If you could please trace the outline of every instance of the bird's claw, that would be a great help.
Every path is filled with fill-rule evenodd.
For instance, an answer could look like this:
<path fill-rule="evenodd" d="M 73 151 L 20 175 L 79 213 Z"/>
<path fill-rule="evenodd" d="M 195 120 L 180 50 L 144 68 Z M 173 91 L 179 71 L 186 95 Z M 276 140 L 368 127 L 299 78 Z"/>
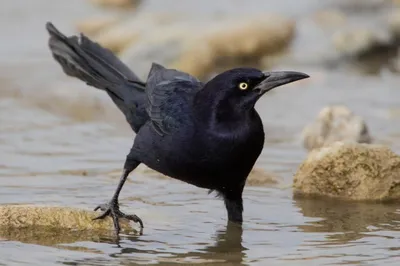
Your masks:
<path fill-rule="evenodd" d="M 97 206 L 94 210 L 95 211 L 99 210 L 99 209 L 104 212 L 105 212 L 110 209 L 110 204 L 108 203 L 104 204 L 101 204 Z"/>
<path fill-rule="evenodd" d="M 118 201 L 112 200 L 110 203 L 98 205 L 94 210 L 95 211 L 99 210 L 100 209 L 104 213 L 92 219 L 95 220 L 99 220 L 103 219 L 108 216 L 112 218 L 115 230 L 117 235 L 119 234 L 120 230 L 119 219 L 122 218 L 135 222 L 140 224 L 141 229 L 141 233 L 144 226 L 142 220 L 136 215 L 128 215 L 120 211 L 119 208 Z"/>

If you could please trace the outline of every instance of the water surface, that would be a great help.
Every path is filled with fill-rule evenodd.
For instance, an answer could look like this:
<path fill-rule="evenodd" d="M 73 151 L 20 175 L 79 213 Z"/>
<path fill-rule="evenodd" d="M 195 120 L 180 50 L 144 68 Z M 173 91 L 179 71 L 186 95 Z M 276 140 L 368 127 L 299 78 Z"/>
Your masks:
<path fill-rule="evenodd" d="M 257 105 L 268 135 L 264 150 L 256 166 L 281 177 L 281 187 L 246 187 L 244 194 L 245 222 L 242 229 L 226 225 L 224 203 L 203 190 L 172 179 L 158 179 L 139 171 L 133 172 L 120 197 L 121 207 L 125 212 L 138 214 L 146 224 L 143 236 L 123 236 L 118 244 L 108 237 L 75 233 L 61 235 L 50 232 L 10 232 L 0 236 L 0 265 L 115 265 L 208 263 L 216 265 L 397 265 L 400 257 L 400 209 L 396 205 L 354 204 L 292 198 L 291 190 L 283 188 L 291 183 L 292 176 L 306 155 L 301 146 L 299 135 L 305 124 L 311 121 L 319 110 L 328 104 L 345 103 L 366 120 L 376 141 L 389 144 L 396 152 L 400 152 L 399 138 L 400 128 L 399 117 L 393 116 L 392 110 L 398 108 L 400 99 L 399 78 L 389 73 L 366 77 L 341 71 L 331 71 L 316 67 L 295 65 L 297 69 L 310 74 L 313 79 L 274 91 L 266 96 Z M 80 0 L 59 1 L 49 0 L 23 1 L 2 0 L 0 15 L 0 31 L 3 37 L 0 52 L 0 204 L 15 204 L 20 203 L 67 206 L 89 209 L 109 199 L 117 184 L 121 167 L 134 137 L 122 116 L 105 94 L 66 77 L 52 60 L 48 51 L 44 23 L 49 19 L 65 31 L 72 32 L 74 23 L 85 16 L 106 12 L 94 8 Z M 180 5 L 174 6 L 168 1 L 149 1 L 143 10 L 163 10 L 167 6 L 176 11 L 185 10 L 206 16 L 218 12 L 260 12 L 261 7 L 286 14 L 295 18 L 318 7 L 318 1 L 305 1 L 296 5 L 293 1 L 253 1 L 253 5 L 243 5 L 241 1 L 224 1 L 211 7 L 196 1 L 180 1 Z"/>

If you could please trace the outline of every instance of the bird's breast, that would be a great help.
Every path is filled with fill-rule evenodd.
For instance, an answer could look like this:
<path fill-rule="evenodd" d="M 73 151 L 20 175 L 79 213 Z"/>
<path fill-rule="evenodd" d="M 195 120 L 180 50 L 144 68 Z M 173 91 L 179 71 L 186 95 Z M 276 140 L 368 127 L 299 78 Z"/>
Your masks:
<path fill-rule="evenodd" d="M 224 135 L 206 134 L 191 141 L 191 144 L 186 145 L 185 152 L 182 153 L 183 149 L 179 149 L 181 152 L 177 151 L 170 159 L 168 168 L 170 169 L 169 175 L 189 183 L 202 187 L 212 189 L 230 184 L 241 183 L 246 179 L 254 164 L 261 152 L 264 142 L 264 134 L 260 132 L 249 135 L 245 138 L 241 134 L 241 137 Z"/>
<path fill-rule="evenodd" d="M 151 150 L 144 157 L 144 163 L 153 169 L 163 174 L 199 187 L 213 189 L 239 184 L 245 181 L 254 164 L 262 150 L 264 142 L 264 134 L 262 126 L 254 130 L 235 130 L 234 132 L 224 131 L 212 131 L 200 130 L 191 132 L 191 134 L 177 134 L 169 136 L 160 141 L 154 142 Z"/>

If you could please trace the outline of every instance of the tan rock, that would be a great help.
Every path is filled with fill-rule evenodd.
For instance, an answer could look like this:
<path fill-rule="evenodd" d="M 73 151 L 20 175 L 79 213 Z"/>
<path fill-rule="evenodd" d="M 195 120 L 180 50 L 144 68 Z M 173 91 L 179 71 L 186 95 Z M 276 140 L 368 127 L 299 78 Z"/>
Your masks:
<path fill-rule="evenodd" d="M 102 7 L 122 8 L 134 8 L 138 6 L 142 1 L 140 0 L 90 0 L 91 3 Z"/>
<path fill-rule="evenodd" d="M 336 32 L 332 37 L 332 41 L 336 49 L 342 54 L 348 56 L 362 56 L 380 49 L 383 46 L 390 46 L 392 41 L 392 35 L 385 31 L 376 31 L 372 29 L 357 27 L 348 27 L 348 28 Z"/>
<path fill-rule="evenodd" d="M 7 227 L 0 227 L 0 241 L 5 240 L 12 241 L 16 241 L 24 243 L 35 244 L 45 246 L 57 246 L 57 248 L 62 249 L 77 250 L 95 252 L 99 252 L 95 250 L 88 248 L 64 245 L 58 245 L 60 244 L 64 244 L 81 242 L 86 241 L 98 241 L 100 237 L 112 237 L 113 233 L 110 231 L 96 231 L 88 230 L 84 231 L 70 230 L 66 230 L 62 228 L 56 228 L 45 226 L 30 226 L 21 228 Z"/>
<path fill-rule="evenodd" d="M 295 28 L 294 22 L 279 16 L 264 16 L 260 17 L 223 22 L 219 25 L 216 25 L 197 37 L 193 36 L 188 42 L 181 55 L 170 66 L 174 68 L 181 69 L 199 77 L 204 77 L 214 71 L 220 71 L 231 67 L 238 64 L 252 64 L 257 65 L 264 56 L 279 53 L 288 46 L 294 36 Z"/>
<path fill-rule="evenodd" d="M 280 181 L 280 178 L 275 174 L 267 172 L 260 168 L 255 168 L 257 167 L 253 168 L 249 175 L 247 180 L 246 185 L 250 186 L 269 187 L 277 185 Z M 146 166 L 142 165 L 140 165 L 137 170 L 141 173 L 145 175 L 153 178 L 166 179 L 173 179 L 160 173 Z"/>
<path fill-rule="evenodd" d="M 246 186 L 251 186 L 268 187 L 277 185 L 279 182 L 279 177 L 276 175 L 272 173 L 266 172 L 265 170 L 258 168 L 253 168 L 248 177 L 246 182 Z"/>
<path fill-rule="evenodd" d="M 322 109 L 315 120 L 304 128 L 302 133 L 303 145 L 307 150 L 310 150 L 331 144 L 337 141 L 364 143 L 371 143 L 372 141 L 368 128 L 365 122 L 361 117 L 354 114 L 348 107 L 341 105 L 331 105 L 333 106 L 328 106 Z"/>
<path fill-rule="evenodd" d="M 216 72 L 239 65 L 259 66 L 264 57 L 282 53 L 290 43 L 295 33 L 295 22 L 280 16 L 264 15 L 260 17 L 224 18 L 220 20 L 200 23 L 196 22 L 189 22 L 156 27 L 151 31 L 147 30 L 145 34 L 127 49 L 122 55 L 126 62 L 142 77 L 146 77 L 151 62 L 155 62 L 190 73 L 200 78 L 206 78 Z"/>
<path fill-rule="evenodd" d="M 391 2 L 384 0 L 372 1 L 343 1 L 338 6 L 342 13 L 346 14 L 347 23 L 333 30 L 330 37 L 332 47 L 332 53 L 337 59 L 335 64 L 340 64 L 349 70 L 363 73 L 364 74 L 379 74 L 383 68 L 393 70 L 397 67 L 393 64 L 392 59 L 397 56 L 398 44 L 398 33 L 399 29 L 398 22 L 398 12 Z"/>
<path fill-rule="evenodd" d="M 97 212 L 65 207 L 26 205 L 0 205 L 0 228 L 20 228 L 44 227 L 56 229 L 62 229 L 99 231 L 113 231 L 113 224 L 112 219 L 108 217 L 103 220 L 92 221 L 93 218 L 100 214 Z M 125 232 L 133 232 L 134 230 L 128 221 L 121 219 L 121 230 Z"/>
<path fill-rule="evenodd" d="M 173 62 L 182 54 L 182 50 L 187 38 L 191 31 L 199 32 L 200 28 L 190 23 L 180 23 L 166 26 L 160 25 L 146 32 L 142 31 L 139 39 L 133 43 L 125 50 L 121 53 L 121 57 L 136 74 L 143 79 L 147 79 L 148 72 L 152 62 L 156 62 L 168 67 Z"/>
<path fill-rule="evenodd" d="M 370 11 L 376 11 L 385 7 L 386 3 L 387 4 L 388 0 L 336 0 L 335 3 L 336 6 L 344 10 L 350 10 L 354 12 L 360 13 Z M 389 1 L 393 1 L 394 0 L 389 0 Z"/>
<path fill-rule="evenodd" d="M 135 45 L 137 40 L 144 38 L 148 35 L 161 34 L 162 36 L 162 32 L 160 29 L 165 27 L 175 21 L 176 17 L 174 14 L 156 13 L 144 13 L 137 15 L 131 19 L 125 20 L 107 27 L 103 30 L 99 31 L 97 35 L 93 37 L 93 40 L 116 53 L 120 53 L 129 47 Z"/>
<path fill-rule="evenodd" d="M 85 19 L 76 23 L 76 29 L 80 32 L 84 33 L 85 35 L 90 37 L 94 36 L 101 31 L 103 31 L 108 28 L 116 24 L 119 20 L 118 18 L 111 16 L 112 17 L 105 16 L 101 16 L 103 17 L 93 17 Z"/>
<path fill-rule="evenodd" d="M 140 37 L 140 31 L 136 30 L 132 30 L 126 31 L 122 28 L 118 27 L 111 27 L 106 29 L 103 31 L 99 32 L 97 36 L 94 37 L 94 40 L 104 47 L 109 49 L 115 53 L 119 53 L 128 47 L 136 40 Z"/>
<path fill-rule="evenodd" d="M 388 23 L 390 31 L 398 38 L 400 38 L 400 8 L 396 8 L 398 9 L 395 9 L 389 14 L 388 19 Z"/>
<path fill-rule="evenodd" d="M 294 177 L 294 195 L 317 196 L 324 196 L 349 200 L 374 201 L 400 200 L 400 157 L 385 146 L 368 144 L 350 143 L 337 142 L 329 146 L 311 151 L 306 160 L 302 163 Z"/>
<path fill-rule="evenodd" d="M 316 12 L 313 16 L 313 17 L 315 21 L 319 26 L 328 27 L 328 28 L 333 27 L 343 26 L 347 19 L 344 13 L 338 10 L 333 9 L 329 10 L 323 10 Z"/>

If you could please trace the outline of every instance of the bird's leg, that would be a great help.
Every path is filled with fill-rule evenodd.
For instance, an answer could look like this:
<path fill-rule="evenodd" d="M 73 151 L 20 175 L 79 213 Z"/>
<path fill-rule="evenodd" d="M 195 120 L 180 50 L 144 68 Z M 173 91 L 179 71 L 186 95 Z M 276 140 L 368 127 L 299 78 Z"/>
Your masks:
<path fill-rule="evenodd" d="M 224 195 L 224 200 L 228 215 L 228 220 L 235 223 L 242 224 L 243 218 L 242 214 L 243 212 L 243 204 L 242 197 L 241 193 L 229 193 Z"/>
<path fill-rule="evenodd" d="M 128 215 L 124 213 L 119 210 L 119 205 L 118 198 L 124 184 L 128 176 L 140 163 L 140 162 L 129 157 L 128 155 L 126 160 L 122 174 L 116 190 L 108 204 L 102 204 L 96 207 L 93 211 L 97 211 L 99 209 L 104 212 L 93 220 L 103 219 L 109 215 L 113 220 L 114 227 L 117 235 L 118 235 L 120 231 L 119 218 L 123 218 L 139 223 L 143 230 L 143 224 L 141 219 L 136 215 Z"/>

